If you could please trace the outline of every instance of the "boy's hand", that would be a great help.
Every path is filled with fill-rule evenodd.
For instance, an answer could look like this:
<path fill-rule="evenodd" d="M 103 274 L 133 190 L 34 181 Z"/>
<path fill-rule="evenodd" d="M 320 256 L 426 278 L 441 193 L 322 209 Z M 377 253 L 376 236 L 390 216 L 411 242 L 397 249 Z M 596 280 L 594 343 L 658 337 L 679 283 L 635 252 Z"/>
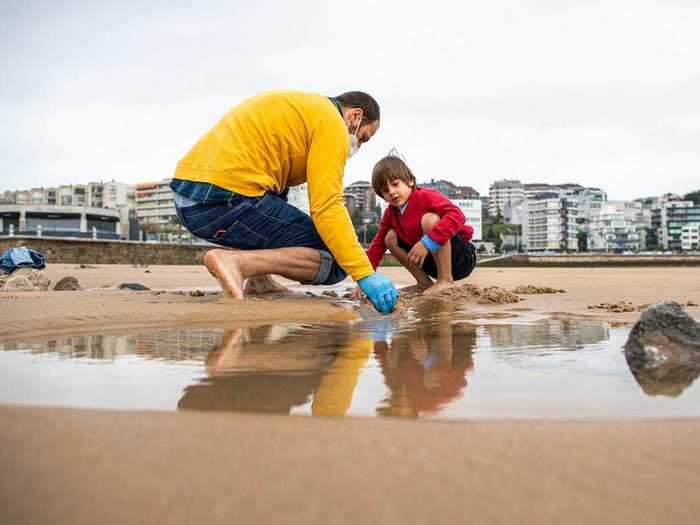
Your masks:
<path fill-rule="evenodd" d="M 421 268 L 427 255 L 430 253 L 427 247 L 419 240 L 412 248 L 408 254 L 408 258 L 410 263 L 416 267 Z"/>

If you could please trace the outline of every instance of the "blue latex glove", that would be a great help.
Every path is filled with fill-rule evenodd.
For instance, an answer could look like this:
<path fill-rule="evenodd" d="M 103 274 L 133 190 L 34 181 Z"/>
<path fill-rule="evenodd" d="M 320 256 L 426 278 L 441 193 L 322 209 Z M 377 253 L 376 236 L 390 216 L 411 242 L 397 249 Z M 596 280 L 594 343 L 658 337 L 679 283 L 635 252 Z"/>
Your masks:
<path fill-rule="evenodd" d="M 358 283 L 361 289 L 367 296 L 378 311 L 384 314 L 390 313 L 393 309 L 396 303 L 399 294 L 391 280 L 384 276 L 376 272 L 359 280 Z"/>

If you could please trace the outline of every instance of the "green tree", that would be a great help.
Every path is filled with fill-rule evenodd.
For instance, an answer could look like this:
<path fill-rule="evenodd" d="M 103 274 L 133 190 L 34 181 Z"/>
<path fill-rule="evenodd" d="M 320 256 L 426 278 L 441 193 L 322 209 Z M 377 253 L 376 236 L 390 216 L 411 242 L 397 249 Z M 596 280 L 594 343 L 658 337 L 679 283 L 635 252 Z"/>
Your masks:
<path fill-rule="evenodd" d="M 579 230 L 577 234 L 578 250 L 580 252 L 588 252 L 588 243 L 587 245 L 588 237 L 588 232 L 583 230 Z"/>
<path fill-rule="evenodd" d="M 692 200 L 695 205 L 700 205 L 700 190 L 696 190 L 685 195 L 684 198 L 686 200 Z"/>

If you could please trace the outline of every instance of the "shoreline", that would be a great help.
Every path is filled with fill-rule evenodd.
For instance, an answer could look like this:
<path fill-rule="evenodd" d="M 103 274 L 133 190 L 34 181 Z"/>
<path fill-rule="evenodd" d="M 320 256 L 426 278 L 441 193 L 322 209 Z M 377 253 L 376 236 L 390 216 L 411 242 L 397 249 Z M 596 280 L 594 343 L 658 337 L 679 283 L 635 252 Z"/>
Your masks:
<path fill-rule="evenodd" d="M 217 290 L 217 284 L 203 266 L 151 266 L 146 268 L 129 265 L 103 265 L 86 268 L 57 264 L 48 266 L 46 272 L 53 284 L 66 275 L 76 276 L 85 291 L 0 292 L 4 313 L 0 323 L 0 341 L 49 336 L 176 326 L 234 327 L 291 322 L 346 322 L 358 316 L 353 310 L 336 306 L 332 297 L 307 295 L 308 290 L 319 295 L 323 289 L 344 289 L 353 284 L 349 279 L 333 287 L 312 287 L 286 281 L 281 281 L 292 288 L 292 294 L 253 297 L 237 300 L 217 295 L 189 296 L 188 290 Z M 518 304 L 486 304 L 466 303 L 462 306 L 475 315 L 504 314 L 515 317 L 600 320 L 616 324 L 631 324 L 639 317 L 639 311 L 617 312 L 589 308 L 602 303 L 629 302 L 636 306 L 667 300 L 700 304 L 700 268 L 677 267 L 673 268 L 556 268 L 479 268 L 463 282 L 483 287 L 496 285 L 509 291 L 520 285 L 549 286 L 564 289 L 567 293 L 520 295 Z M 391 278 L 400 287 L 414 284 L 404 268 L 382 267 L 380 271 Z M 113 289 L 121 282 L 135 282 L 150 287 L 151 291 L 133 292 Z M 696 319 L 700 319 L 700 307 L 692 306 L 685 309 Z"/>

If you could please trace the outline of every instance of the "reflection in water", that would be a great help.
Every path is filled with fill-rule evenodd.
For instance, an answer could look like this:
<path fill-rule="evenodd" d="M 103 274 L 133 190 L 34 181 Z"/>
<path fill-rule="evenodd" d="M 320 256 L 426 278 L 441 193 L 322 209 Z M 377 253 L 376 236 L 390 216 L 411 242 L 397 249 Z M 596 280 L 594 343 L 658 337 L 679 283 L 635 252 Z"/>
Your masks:
<path fill-rule="evenodd" d="M 210 352 L 205 361 L 208 377 L 196 384 L 186 387 L 184 395 L 178 404 L 178 408 L 187 409 L 288 413 L 292 408 L 304 404 L 313 396 L 312 411 L 313 415 L 344 415 L 349 407 L 360 370 L 368 359 L 372 340 L 352 334 L 349 329 L 321 332 L 305 326 L 275 334 L 279 327 L 264 326 L 252 329 L 238 329 L 227 331 L 221 339 L 218 347 Z"/>
<path fill-rule="evenodd" d="M 529 409 L 529 414 L 596 415 L 600 409 L 615 411 L 620 400 L 628 403 L 625 414 L 643 414 L 638 397 L 645 397 L 631 380 L 621 347 L 626 331 L 592 321 L 545 321 L 521 325 L 475 324 L 441 300 L 425 299 L 416 303 L 410 319 L 373 318 L 345 325 L 308 325 L 292 324 L 230 329 L 170 329 L 130 335 L 103 335 L 60 337 L 40 342 L 0 343 L 0 350 L 17 350 L 18 358 L 4 360 L 0 351 L 0 402 L 31 402 L 84 406 L 87 398 L 90 406 L 175 408 L 181 409 L 341 416 L 347 413 L 396 417 L 467 417 L 474 414 L 512 416 Z M 700 369 L 657 367 L 638 369 L 629 364 L 629 368 L 646 395 L 677 396 L 688 388 L 700 373 Z M 143 396 L 159 397 L 165 389 L 168 393 L 160 403 L 146 404 Z M 111 366 L 76 366 L 102 364 Z"/>
<path fill-rule="evenodd" d="M 700 374 L 700 363 L 679 363 L 674 361 L 645 363 L 635 359 L 626 354 L 626 360 L 632 374 L 646 395 L 653 396 L 660 396 L 677 397 L 690 387 Z"/>
<path fill-rule="evenodd" d="M 451 401 L 460 397 L 467 383 L 466 372 L 473 368 L 472 350 L 476 342 L 476 326 L 467 323 L 456 325 L 452 324 L 453 305 L 439 300 L 426 300 L 418 303 L 416 315 L 421 320 L 411 332 L 399 333 L 391 342 L 377 341 L 373 347 L 391 396 L 377 411 L 378 415 L 412 417 L 422 414 L 435 414 Z M 426 320 L 432 316 L 432 323 Z"/>
<path fill-rule="evenodd" d="M 609 339 L 609 329 L 606 323 L 566 320 L 548 320 L 532 324 L 508 325 L 491 325 L 486 327 L 489 334 L 492 348 L 548 347 L 567 350 L 573 350 Z"/>

